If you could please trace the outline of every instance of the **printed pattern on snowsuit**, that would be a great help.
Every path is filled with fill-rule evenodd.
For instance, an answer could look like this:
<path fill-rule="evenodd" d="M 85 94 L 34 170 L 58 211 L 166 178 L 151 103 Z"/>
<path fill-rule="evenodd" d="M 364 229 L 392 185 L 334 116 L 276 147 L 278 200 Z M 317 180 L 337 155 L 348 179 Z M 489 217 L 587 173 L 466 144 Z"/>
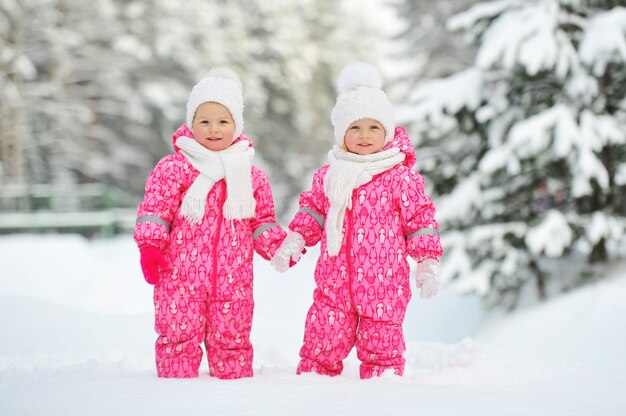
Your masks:
<path fill-rule="evenodd" d="M 256 204 L 256 214 L 254 218 L 231 222 L 224 218 L 223 210 L 227 189 L 225 180 L 218 181 L 208 194 L 204 216 L 200 224 L 192 225 L 178 212 L 185 194 L 199 173 L 182 154 L 176 153 L 164 157 L 153 170 L 147 180 L 145 198 L 138 208 L 138 221 L 133 236 L 140 247 L 148 244 L 160 248 L 170 269 L 161 273 L 160 280 L 154 287 L 155 329 L 158 335 L 155 347 L 158 377 L 190 378 L 198 376 L 203 354 L 200 344 L 204 343 L 207 351 L 210 375 L 224 379 L 233 379 L 252 376 L 253 348 L 250 342 L 250 335 L 254 305 L 253 296 L 253 257 L 254 251 L 269 261 L 287 234 L 276 222 L 272 194 L 266 174 L 252 166 L 252 182 Z M 173 141 L 181 135 L 193 136 L 184 124 L 174 135 Z"/>
<path fill-rule="evenodd" d="M 312 246 L 321 241 L 321 254 L 316 266 L 314 300 L 306 319 L 303 345 L 300 351 L 301 360 L 296 372 L 314 372 L 334 376 L 342 373 L 344 360 L 355 345 L 360 364 L 360 378 L 369 378 L 382 374 L 386 369 L 402 376 L 405 364 L 403 356 L 406 348 L 402 328 L 407 306 L 411 297 L 410 274 L 407 254 L 419 262 L 428 258 L 439 259 L 442 253 L 433 203 L 425 193 L 423 177 L 411 169 L 415 162 L 415 154 L 405 129 L 397 127 L 393 141 L 386 148 L 399 147 L 406 157 L 404 162 L 376 176 L 369 182 L 354 190 L 352 196 L 352 210 L 346 210 L 343 228 L 343 240 L 339 254 L 333 258 L 327 252 L 324 222 L 330 204 L 324 193 L 323 181 L 329 166 L 322 167 L 315 173 L 311 190 L 303 192 L 300 197 L 300 209 L 288 228 L 303 235 L 307 246 Z"/>

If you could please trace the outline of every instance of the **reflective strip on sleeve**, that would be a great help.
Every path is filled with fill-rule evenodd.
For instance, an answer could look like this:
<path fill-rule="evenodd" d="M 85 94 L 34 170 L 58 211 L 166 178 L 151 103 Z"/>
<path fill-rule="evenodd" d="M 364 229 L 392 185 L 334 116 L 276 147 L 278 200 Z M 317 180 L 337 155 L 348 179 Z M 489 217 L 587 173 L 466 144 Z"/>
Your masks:
<path fill-rule="evenodd" d="M 300 208 L 298 212 L 302 212 L 310 214 L 318 223 L 321 228 L 324 228 L 324 218 L 319 215 L 318 213 L 311 209 L 307 208 Z"/>
<path fill-rule="evenodd" d="M 279 225 L 278 223 L 269 223 L 262 225 L 255 230 L 253 234 L 253 239 L 255 239 L 264 232 L 269 229 L 276 226 L 280 226 Z"/>
<path fill-rule="evenodd" d="M 145 215 L 147 216 L 142 216 L 138 218 L 137 217 L 136 224 L 147 222 L 157 223 L 166 226 L 169 232 L 171 225 L 161 218 L 157 216 Z"/>
<path fill-rule="evenodd" d="M 439 231 L 435 229 L 429 228 L 422 228 L 406 236 L 407 241 L 408 240 L 413 237 L 415 236 L 428 235 L 434 235 L 439 236 Z"/>

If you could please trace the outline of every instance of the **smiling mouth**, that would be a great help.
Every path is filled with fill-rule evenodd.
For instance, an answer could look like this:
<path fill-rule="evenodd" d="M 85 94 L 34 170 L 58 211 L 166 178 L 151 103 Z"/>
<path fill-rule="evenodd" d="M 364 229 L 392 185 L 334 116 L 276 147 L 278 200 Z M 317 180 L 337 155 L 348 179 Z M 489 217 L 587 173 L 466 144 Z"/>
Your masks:
<path fill-rule="evenodd" d="M 214 138 L 211 137 L 207 138 L 207 140 L 212 141 L 218 141 L 223 139 L 221 138 Z"/>

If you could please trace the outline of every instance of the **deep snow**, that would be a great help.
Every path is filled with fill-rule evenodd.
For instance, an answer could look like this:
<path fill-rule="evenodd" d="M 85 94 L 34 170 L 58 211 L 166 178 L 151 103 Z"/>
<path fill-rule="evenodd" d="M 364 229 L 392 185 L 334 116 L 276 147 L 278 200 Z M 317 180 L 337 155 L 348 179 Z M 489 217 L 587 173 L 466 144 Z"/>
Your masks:
<path fill-rule="evenodd" d="M 311 250 L 301 263 L 283 275 L 276 274 L 267 263 L 257 258 L 255 285 L 256 309 L 252 335 L 255 348 L 255 378 L 235 381 L 224 381 L 208 378 L 205 360 L 200 378 L 193 380 L 158 380 L 154 371 L 151 290 L 140 275 L 137 250 L 129 236 L 90 241 L 74 235 L 17 235 L 0 237 L 0 305 L 2 341 L 0 345 L 0 413 L 4 415 L 161 415 L 165 414 L 372 415 L 386 414 L 453 415 L 623 415 L 626 408 L 626 359 L 626 268 L 617 264 L 604 281 L 510 316 L 489 319 L 476 299 L 458 296 L 450 287 L 433 301 L 424 301 L 414 295 L 405 325 L 408 346 L 406 376 L 363 381 L 358 379 L 358 362 L 353 354 L 348 358 L 343 375 L 332 379 L 313 375 L 294 375 L 305 315 L 310 303 L 316 250 Z"/>

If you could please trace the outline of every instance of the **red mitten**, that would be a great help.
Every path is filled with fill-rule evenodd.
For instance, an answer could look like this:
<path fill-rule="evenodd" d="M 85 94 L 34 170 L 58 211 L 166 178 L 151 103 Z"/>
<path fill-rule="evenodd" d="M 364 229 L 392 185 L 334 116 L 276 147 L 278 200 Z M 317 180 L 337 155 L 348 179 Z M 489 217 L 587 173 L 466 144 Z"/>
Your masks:
<path fill-rule="evenodd" d="M 167 270 L 168 266 L 159 248 L 149 245 L 147 245 L 140 248 L 140 263 L 145 280 L 152 285 L 158 283 L 160 275 L 160 269 Z"/>

